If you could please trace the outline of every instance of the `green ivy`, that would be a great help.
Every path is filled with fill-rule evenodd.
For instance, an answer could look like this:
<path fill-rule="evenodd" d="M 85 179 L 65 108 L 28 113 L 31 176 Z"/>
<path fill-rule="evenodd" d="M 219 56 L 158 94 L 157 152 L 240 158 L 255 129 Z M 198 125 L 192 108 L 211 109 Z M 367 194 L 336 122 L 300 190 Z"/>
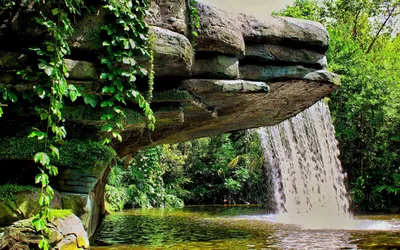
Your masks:
<path fill-rule="evenodd" d="M 189 24 L 190 28 L 193 38 L 193 40 L 199 36 L 198 32 L 201 27 L 201 20 L 199 14 L 199 12 L 196 6 L 197 6 L 198 2 L 197 0 L 189 0 Z"/>
<path fill-rule="evenodd" d="M 148 121 L 148 128 L 154 131 L 155 118 L 149 103 L 143 95 L 136 89 L 135 84 L 137 77 L 142 77 L 149 76 L 150 88 L 151 92 L 154 72 L 150 67 L 150 72 L 144 68 L 138 65 L 134 57 L 139 55 L 148 57 L 153 60 L 149 47 L 149 28 L 144 18 L 149 14 L 148 6 L 146 1 L 137 1 L 133 9 L 133 1 L 127 0 L 110 0 L 104 7 L 113 13 L 116 20 L 107 24 L 101 28 L 107 32 L 107 40 L 102 43 L 106 50 L 106 55 L 100 62 L 106 66 L 106 70 L 101 74 L 100 78 L 107 81 L 101 90 L 104 95 L 101 105 L 102 108 L 113 108 L 112 112 L 103 115 L 101 119 L 107 122 L 101 130 L 112 135 L 112 137 L 122 142 L 122 137 L 120 133 L 124 129 L 123 125 L 120 121 L 120 117 L 127 117 L 121 107 L 127 103 L 128 99 L 135 100 L 143 111 Z M 104 145 L 110 143 L 111 139 L 107 136 L 103 141 Z M 107 99 L 106 95 L 111 95 Z"/>

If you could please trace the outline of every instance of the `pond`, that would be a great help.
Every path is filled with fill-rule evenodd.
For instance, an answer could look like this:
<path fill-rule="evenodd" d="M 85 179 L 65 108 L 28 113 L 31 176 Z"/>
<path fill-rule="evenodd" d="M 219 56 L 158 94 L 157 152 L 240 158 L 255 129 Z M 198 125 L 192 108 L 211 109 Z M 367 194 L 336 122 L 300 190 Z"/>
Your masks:
<path fill-rule="evenodd" d="M 129 210 L 112 214 L 105 217 L 95 241 L 95 245 L 91 250 L 100 250 L 104 249 L 115 250 L 164 249 L 211 249 L 291 249 L 400 249 L 400 215 L 380 216 L 366 216 L 358 218 L 363 220 L 361 224 L 366 226 L 370 230 L 350 229 L 306 229 L 297 225 L 278 223 L 275 215 L 268 215 L 262 207 L 254 206 L 190 206 L 180 209 L 145 209 Z M 375 226 L 378 230 L 373 230 Z"/>

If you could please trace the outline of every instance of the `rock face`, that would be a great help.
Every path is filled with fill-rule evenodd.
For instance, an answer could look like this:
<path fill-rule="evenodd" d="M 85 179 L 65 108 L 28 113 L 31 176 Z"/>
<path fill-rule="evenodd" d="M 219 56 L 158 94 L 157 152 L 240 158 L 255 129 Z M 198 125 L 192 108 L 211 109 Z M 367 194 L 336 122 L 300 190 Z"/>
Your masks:
<path fill-rule="evenodd" d="M 89 249 L 89 241 L 88 236 L 79 219 L 79 218 L 74 215 L 70 215 L 63 218 L 53 218 L 51 222 L 48 224 L 49 232 L 49 238 L 52 248 L 50 249 L 59 250 L 80 250 Z M 37 249 L 38 244 L 41 240 L 41 236 L 36 234 L 34 228 L 32 227 L 30 218 L 25 220 L 22 220 L 15 223 L 6 229 L 2 236 L 0 234 L 0 248 L 5 250 L 9 249 L 22 250 Z"/>
<path fill-rule="evenodd" d="M 35 214 L 39 213 L 40 207 L 38 203 L 40 191 L 38 188 L 32 188 L 32 191 L 26 191 L 15 193 L 13 199 L 2 201 L 0 201 L 0 226 L 4 226 L 9 225 L 19 220 L 28 218 Z M 62 205 L 61 194 L 56 191 L 54 197 L 51 202 L 51 208 L 57 209 L 61 209 Z"/>
<path fill-rule="evenodd" d="M 155 74 L 154 97 L 151 105 L 157 120 L 156 129 L 150 132 L 146 128 L 146 120 L 132 99 L 123 109 L 127 117 L 119 121 L 124 125 L 123 142 L 112 145 L 118 155 L 125 156 L 139 149 L 163 143 L 175 143 L 237 130 L 277 124 L 309 107 L 336 89 L 340 81 L 337 75 L 328 72 L 325 55 L 329 41 L 328 33 L 319 23 L 282 17 L 271 17 L 265 22 L 248 15 L 229 13 L 211 6 L 199 4 L 198 9 L 202 20 L 198 38 L 194 39 L 190 36 L 188 7 L 185 0 L 151 0 L 150 5 L 154 16 L 147 18 L 156 41 L 153 49 Z M 91 237 L 104 210 L 102 198 L 109 165 L 114 155 L 96 142 L 102 135 L 101 129 L 105 122 L 101 118 L 106 110 L 82 105 L 82 100 L 74 103 L 67 102 L 63 113 L 70 143 L 63 144 L 60 149 L 61 161 L 54 163 L 60 167 L 60 174 L 53 182 L 62 195 L 63 207 L 72 209 L 81 219 L 85 228 Z M 22 92 L 34 88 L 34 82 L 24 81 L 16 75 L 17 71 L 24 68 L 31 62 L 29 48 L 43 43 L 43 30 L 31 19 L 38 11 L 32 4 L 33 0 L 23 1 L 16 10 L 0 15 L 0 88 L 7 87 Z M 103 53 L 101 26 L 109 21 L 109 13 L 101 7 L 101 1 L 94 0 L 98 5 L 98 11 L 91 14 L 85 13 L 75 20 L 76 32 L 69 42 L 72 53 L 65 61 L 69 74 L 69 81 L 83 87 L 86 93 L 100 94 L 104 82 L 98 78 L 102 71 L 100 60 Z M 30 162 L 39 145 L 25 139 L 29 129 L 38 122 L 29 107 L 15 107 L 11 105 L 5 109 L 4 119 L 0 119 L 0 166 L 11 171 L 11 176 L 24 183 L 35 174 Z M 137 56 L 136 61 L 144 67 L 148 66 L 148 59 Z M 138 89 L 147 89 L 144 79 L 138 82 Z M 0 177 L 0 184 L 5 184 L 8 180 Z"/>

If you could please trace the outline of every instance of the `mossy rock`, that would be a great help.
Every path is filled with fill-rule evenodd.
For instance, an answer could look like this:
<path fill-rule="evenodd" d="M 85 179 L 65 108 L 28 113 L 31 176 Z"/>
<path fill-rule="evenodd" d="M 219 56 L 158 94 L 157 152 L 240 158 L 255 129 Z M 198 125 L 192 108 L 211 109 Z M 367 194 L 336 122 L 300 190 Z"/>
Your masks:
<path fill-rule="evenodd" d="M 101 119 L 103 115 L 111 113 L 114 114 L 115 112 L 112 108 L 108 108 L 94 109 L 88 106 L 68 106 L 63 109 L 64 118 L 75 123 L 94 126 L 100 128 L 106 124 L 107 122 Z M 146 118 L 138 112 L 132 109 L 126 108 L 120 108 L 125 113 L 126 117 L 119 120 L 124 126 L 136 124 L 146 124 Z"/>
<path fill-rule="evenodd" d="M 13 223 L 18 220 L 28 218 L 35 214 L 39 213 L 40 209 L 38 202 L 40 194 L 40 189 L 36 187 L 31 186 L 27 186 L 13 185 L 8 184 L 6 185 L 0 185 L 0 225 L 9 225 Z M 58 209 L 62 207 L 61 195 L 55 190 L 55 195 L 51 202 L 51 207 Z"/>
<path fill-rule="evenodd" d="M 60 154 L 60 159 L 52 159 L 52 163 L 59 166 L 78 168 L 84 170 L 99 167 L 103 168 L 109 165 L 111 161 L 116 155 L 113 149 L 100 143 L 91 141 L 71 140 L 65 142 L 58 147 Z M 32 160 L 35 154 L 42 151 L 44 147 L 44 141 L 39 141 L 33 138 L 13 138 L 9 139 L 0 139 L 0 160 Z M 47 152 L 49 156 L 52 153 Z"/>

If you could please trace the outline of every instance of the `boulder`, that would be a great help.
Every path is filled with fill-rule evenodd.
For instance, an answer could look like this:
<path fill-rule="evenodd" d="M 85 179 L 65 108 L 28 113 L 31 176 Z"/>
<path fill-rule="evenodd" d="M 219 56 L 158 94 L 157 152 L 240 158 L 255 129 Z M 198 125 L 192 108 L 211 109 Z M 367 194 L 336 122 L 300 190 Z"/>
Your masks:
<path fill-rule="evenodd" d="M 153 27 L 152 32 L 155 37 L 155 43 L 153 48 L 155 55 L 154 71 L 156 76 L 162 76 L 169 75 L 182 76 L 190 74 L 191 68 L 193 63 L 194 53 L 192 46 L 189 40 L 184 36 L 178 33 L 165 29 L 157 27 Z"/>
<path fill-rule="evenodd" d="M 187 4 L 186 0 L 171 0 L 167 1 L 163 0 L 150 0 L 150 6 L 151 16 L 146 19 L 150 25 L 161 27 L 179 33 L 183 35 L 188 35 L 188 25 Z"/>
<path fill-rule="evenodd" d="M 75 32 L 69 40 L 69 45 L 72 51 L 86 56 L 89 55 L 94 56 L 98 56 L 100 52 L 102 52 L 104 47 L 102 45 L 103 40 L 101 35 L 103 31 L 101 27 L 106 23 L 107 15 L 109 14 L 107 10 L 103 8 L 100 4 L 95 12 L 89 13 L 87 11 L 83 11 L 81 16 L 77 18 Z"/>
<path fill-rule="evenodd" d="M 63 250 L 81 250 L 89 248 L 89 239 L 78 217 L 72 214 L 71 214 L 60 217 L 55 217 L 46 225 L 49 229 L 49 238 L 52 249 Z M 32 219 L 24 219 L 16 222 L 5 230 L 4 234 L 0 238 L 0 249 L 13 249 L 17 250 L 37 248 L 37 246 L 41 240 L 41 236 L 37 234 L 32 225 Z"/>
<path fill-rule="evenodd" d="M 279 17 L 275 16 L 267 18 L 263 22 L 251 15 L 239 14 L 238 17 L 242 24 L 242 33 L 246 43 L 267 44 L 276 44 L 296 47 L 297 48 L 309 48 L 320 52 L 325 53 L 328 47 L 329 39 L 328 31 L 319 23 L 311 21 L 286 17 Z"/>
<path fill-rule="evenodd" d="M 202 78 L 223 79 L 235 79 L 239 78 L 239 62 L 238 58 L 232 56 L 224 55 L 220 55 L 216 54 L 218 55 L 214 55 L 206 56 L 196 55 L 195 63 L 192 71 L 192 75 L 196 77 Z"/>
<path fill-rule="evenodd" d="M 155 76 L 181 76 L 190 75 L 194 57 L 194 52 L 191 43 L 184 35 L 159 27 L 151 27 L 151 32 L 155 38 L 155 41 L 153 46 L 154 56 L 154 66 Z M 144 56 L 139 56 L 135 58 L 138 64 L 139 64 L 146 68 L 149 68 L 149 58 Z"/>
<path fill-rule="evenodd" d="M 326 58 L 324 54 L 319 52 L 307 49 L 295 48 L 284 46 L 278 45 L 256 44 L 251 44 L 246 47 L 246 57 L 244 58 L 242 63 L 256 64 L 289 65 L 301 65 L 319 69 L 326 68 L 327 66 Z"/>
<path fill-rule="evenodd" d="M 0 70 L 11 70 L 15 71 L 25 68 L 28 63 L 28 57 L 25 55 L 20 53 L 4 51 L 0 51 Z"/>
<path fill-rule="evenodd" d="M 205 52 L 215 52 L 235 56 L 240 58 L 244 56 L 245 49 L 245 45 L 242 34 L 241 28 L 241 24 L 237 18 L 237 15 L 221 10 L 213 6 L 198 4 L 197 6 L 201 20 L 201 26 L 198 37 L 195 41 L 196 45 L 196 51 Z"/>
<path fill-rule="evenodd" d="M 38 203 L 40 192 L 39 188 L 31 187 L 31 191 L 25 191 L 13 193 L 11 198 L 3 200 L 0 199 L 0 225 L 9 225 L 19 220 L 28 218 L 40 212 L 40 207 Z M 61 196 L 59 192 L 55 191 L 55 195 L 51 202 L 51 208 L 57 209 L 61 209 L 62 205 Z"/>
<path fill-rule="evenodd" d="M 97 80 L 99 79 L 99 75 L 97 70 L 96 69 L 96 65 L 93 63 L 88 62 L 84 61 L 80 61 L 68 59 L 64 59 L 64 62 L 66 67 L 69 74 L 69 79 L 74 80 Z"/>

